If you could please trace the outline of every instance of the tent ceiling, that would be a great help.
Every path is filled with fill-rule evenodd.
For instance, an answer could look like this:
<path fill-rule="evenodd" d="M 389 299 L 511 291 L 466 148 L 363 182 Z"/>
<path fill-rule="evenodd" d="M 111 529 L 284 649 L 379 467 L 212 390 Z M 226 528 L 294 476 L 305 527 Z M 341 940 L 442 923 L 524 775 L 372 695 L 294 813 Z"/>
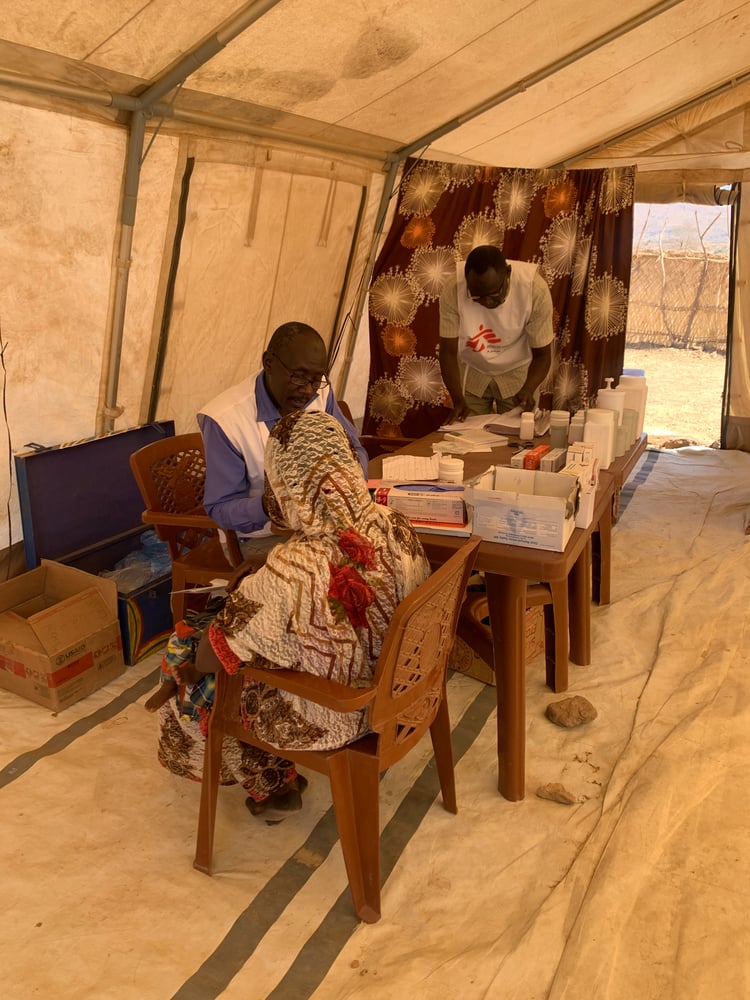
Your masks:
<path fill-rule="evenodd" d="M 88 114 L 115 116 L 118 103 L 111 95 L 139 96 L 198 48 L 181 88 L 170 87 L 156 107 L 174 118 L 166 128 L 221 124 L 273 141 L 295 141 L 384 160 L 407 149 L 436 158 L 532 167 L 635 161 L 648 170 L 652 155 L 659 169 L 723 170 L 739 178 L 750 166 L 750 3 L 737 0 L 619 0 L 618 4 L 589 0 L 567 5 L 555 0 L 362 0 L 355 4 L 332 0 L 267 0 L 245 5 L 234 0 L 60 0 L 4 0 L 0 24 L 0 98 L 88 108 Z M 249 9 L 256 18 L 223 47 L 211 41 Z"/>

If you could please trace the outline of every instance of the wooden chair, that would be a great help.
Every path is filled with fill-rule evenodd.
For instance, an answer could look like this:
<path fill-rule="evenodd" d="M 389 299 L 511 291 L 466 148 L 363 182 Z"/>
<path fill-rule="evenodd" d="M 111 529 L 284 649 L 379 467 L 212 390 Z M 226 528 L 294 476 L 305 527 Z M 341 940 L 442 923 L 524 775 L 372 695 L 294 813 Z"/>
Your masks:
<path fill-rule="evenodd" d="M 450 722 L 445 697 L 446 667 L 467 582 L 481 539 L 472 538 L 397 607 L 386 634 L 371 687 L 350 687 L 299 671 L 247 667 L 231 677 L 222 671 L 217 676 L 215 700 L 208 727 L 194 867 L 210 875 L 222 744 L 225 735 L 292 760 L 295 764 L 328 775 L 343 854 L 356 914 L 367 923 L 380 919 L 379 774 L 403 757 L 429 728 L 445 809 L 455 814 L 456 806 Z M 368 707 L 371 732 L 351 744 L 329 751 L 279 750 L 263 742 L 243 727 L 238 714 L 243 674 L 342 713 Z"/>
<path fill-rule="evenodd" d="M 405 437 L 392 437 L 367 434 L 360 434 L 360 442 L 365 449 L 370 459 L 371 460 L 380 456 L 390 454 L 412 443 L 416 439 Z"/>
<path fill-rule="evenodd" d="M 389 454 L 411 443 L 415 439 L 406 437 L 392 437 L 367 434 L 360 434 L 359 439 L 370 460 L 385 454 Z M 346 418 L 354 425 L 354 420 L 349 405 L 343 400 L 338 400 L 339 407 Z"/>
<path fill-rule="evenodd" d="M 567 628 L 555 629 L 554 596 L 550 585 L 546 583 L 527 584 L 526 597 L 526 609 L 541 605 L 544 609 L 545 637 L 545 660 L 546 682 L 551 691 L 560 692 L 566 690 L 568 685 L 568 643 Z M 469 592 L 461 610 L 456 633 L 491 667 L 493 663 L 493 644 L 491 631 L 487 622 L 489 611 L 488 601 L 484 593 L 473 593 Z"/>
<path fill-rule="evenodd" d="M 225 532 L 226 555 L 218 526 L 206 513 L 202 505 L 205 477 L 205 457 L 201 433 L 195 433 L 167 437 L 145 446 L 131 455 L 130 466 L 146 505 L 142 518 L 144 523 L 153 525 L 158 537 L 167 543 L 172 561 L 172 613 L 175 624 L 184 617 L 186 600 L 185 590 L 191 586 L 206 586 L 215 578 L 228 578 L 243 560 L 235 532 Z"/>
<path fill-rule="evenodd" d="M 338 400 L 338 406 L 342 413 L 349 422 L 354 425 L 355 423 L 351 410 L 348 404 L 343 400 Z"/>
<path fill-rule="evenodd" d="M 359 434 L 360 442 L 365 449 L 370 460 L 385 454 L 389 454 L 411 443 L 416 439 L 409 437 L 394 437 L 369 434 Z M 339 407 L 346 418 L 353 424 L 355 423 L 349 405 L 343 400 L 337 400 Z"/>

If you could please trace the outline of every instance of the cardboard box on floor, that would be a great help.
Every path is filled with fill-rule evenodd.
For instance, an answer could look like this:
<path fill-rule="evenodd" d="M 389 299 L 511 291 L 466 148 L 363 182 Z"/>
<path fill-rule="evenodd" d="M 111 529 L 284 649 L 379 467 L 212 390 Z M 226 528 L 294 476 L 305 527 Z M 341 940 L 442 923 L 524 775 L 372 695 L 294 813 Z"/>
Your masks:
<path fill-rule="evenodd" d="M 448 667 L 491 685 L 495 685 L 495 676 L 491 665 L 487 664 L 464 640 L 457 636 L 449 657 Z M 525 611 L 525 654 L 527 664 L 544 652 L 545 644 L 544 615 L 542 606 L 533 606 Z"/>
<path fill-rule="evenodd" d="M 174 421 L 159 421 L 62 446 L 55 446 L 15 456 L 27 567 L 34 568 L 44 559 L 69 565 L 91 574 L 112 570 L 116 564 L 141 548 L 141 536 L 146 529 L 141 519 L 144 504 L 129 464 L 129 457 L 138 448 L 174 433 Z M 171 597 L 171 572 L 167 573 L 142 585 L 119 593 L 118 610 L 125 663 L 130 666 L 165 642 L 172 630 Z"/>
<path fill-rule="evenodd" d="M 115 582 L 55 562 L 42 560 L 40 567 L 0 584 L 0 686 L 55 711 L 63 710 L 86 696 L 123 672 L 125 668 L 118 615 L 118 597 Z"/>

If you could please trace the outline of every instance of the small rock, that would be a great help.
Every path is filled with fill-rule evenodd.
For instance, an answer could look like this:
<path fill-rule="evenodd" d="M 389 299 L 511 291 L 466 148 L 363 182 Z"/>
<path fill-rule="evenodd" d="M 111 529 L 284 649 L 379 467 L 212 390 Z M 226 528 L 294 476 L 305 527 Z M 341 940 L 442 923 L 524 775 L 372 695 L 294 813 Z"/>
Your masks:
<path fill-rule="evenodd" d="M 537 788 L 536 795 L 541 798 L 565 804 L 575 804 L 577 801 L 576 797 L 570 792 L 560 783 L 548 783 Z"/>
<path fill-rule="evenodd" d="M 597 717 L 597 711 L 589 701 L 581 696 L 573 696 L 557 702 L 550 703 L 547 707 L 546 712 L 547 718 L 558 726 L 572 728 L 593 720 Z"/>
<path fill-rule="evenodd" d="M 677 449 L 687 447 L 697 446 L 698 442 L 687 438 L 675 438 L 663 441 L 659 447 L 666 450 L 669 449 Z"/>

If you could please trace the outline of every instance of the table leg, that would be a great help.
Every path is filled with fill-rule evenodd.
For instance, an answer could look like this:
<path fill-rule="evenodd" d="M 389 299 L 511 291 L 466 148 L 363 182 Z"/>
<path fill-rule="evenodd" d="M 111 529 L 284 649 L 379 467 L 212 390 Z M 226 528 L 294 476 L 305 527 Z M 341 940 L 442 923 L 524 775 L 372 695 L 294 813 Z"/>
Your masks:
<path fill-rule="evenodd" d="M 485 577 L 491 629 L 493 637 L 493 664 L 496 678 L 497 712 L 498 789 L 507 800 L 516 801 L 523 799 L 525 792 L 525 627 L 526 580 L 486 573 Z"/>
<path fill-rule="evenodd" d="M 577 665 L 588 665 L 591 661 L 590 611 L 591 597 L 591 541 L 589 537 L 579 557 L 571 570 L 568 578 L 569 598 L 570 658 Z"/>
<path fill-rule="evenodd" d="M 569 603 L 568 581 L 564 580 L 549 583 L 552 599 L 551 612 L 553 621 L 554 647 L 554 657 L 546 656 L 546 681 L 551 690 L 558 692 L 566 691 L 568 686 Z"/>
<path fill-rule="evenodd" d="M 592 565 L 593 599 L 600 605 L 606 605 L 610 604 L 611 586 L 611 550 L 612 516 L 611 506 L 608 507 L 597 525 L 597 529 L 592 535 Z"/>
<path fill-rule="evenodd" d="M 613 524 L 617 522 L 619 511 L 619 500 L 621 488 L 616 486 L 614 491 L 612 505 L 612 517 L 611 519 Z"/>

